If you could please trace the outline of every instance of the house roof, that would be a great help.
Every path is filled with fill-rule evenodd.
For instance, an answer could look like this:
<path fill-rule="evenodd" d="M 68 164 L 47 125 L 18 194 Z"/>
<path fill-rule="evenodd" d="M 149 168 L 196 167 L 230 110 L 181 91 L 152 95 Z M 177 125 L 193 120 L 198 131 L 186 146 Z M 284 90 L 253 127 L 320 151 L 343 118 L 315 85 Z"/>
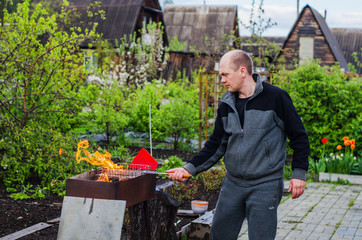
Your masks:
<path fill-rule="evenodd" d="M 142 8 L 146 12 L 150 12 L 155 13 L 161 15 L 160 21 L 164 22 L 162 18 L 162 13 L 158 0 L 100 0 L 101 6 L 99 10 L 103 10 L 105 13 L 107 19 L 103 20 L 99 16 L 95 16 L 92 20 L 98 22 L 97 31 L 103 34 L 103 39 L 110 40 L 118 40 L 126 35 L 130 35 L 136 30 Z M 85 22 L 90 21 L 87 15 L 87 9 L 90 3 L 94 3 L 94 0 L 70 0 L 70 5 L 67 7 L 78 12 L 81 16 L 78 21 L 83 21 Z"/>
<path fill-rule="evenodd" d="M 356 69 L 358 74 L 362 74 L 362 67 L 358 66 L 354 60 L 352 56 L 352 52 L 356 52 L 360 63 L 361 62 L 362 62 L 361 50 L 362 46 L 362 29 L 345 29 L 339 28 L 337 29 L 331 29 L 332 34 L 333 34 L 337 41 L 342 51 L 347 62 L 352 64 L 354 65 Z"/>
<path fill-rule="evenodd" d="M 190 46 L 194 46 L 199 50 L 205 48 L 205 35 L 215 39 L 219 42 L 223 40 L 223 34 L 230 34 L 231 30 L 235 30 L 235 36 L 239 36 L 237 28 L 238 24 L 237 19 L 237 6 L 211 6 L 207 5 L 197 6 L 182 6 L 166 5 L 164 11 L 164 19 L 167 33 L 169 38 L 172 38 L 177 35 L 180 42 L 187 42 L 188 50 Z M 230 38 L 226 41 L 230 42 Z"/>
<path fill-rule="evenodd" d="M 337 41 L 327 25 L 324 18 L 318 12 L 312 8 L 307 4 L 303 9 L 287 37 L 287 39 L 284 44 L 283 47 L 284 48 L 288 40 L 296 29 L 297 25 L 307 8 L 311 9 L 311 11 L 324 36 L 329 47 L 332 53 L 335 58 L 339 63 L 341 67 L 347 70 L 348 69 L 347 62 L 341 50 Z"/>

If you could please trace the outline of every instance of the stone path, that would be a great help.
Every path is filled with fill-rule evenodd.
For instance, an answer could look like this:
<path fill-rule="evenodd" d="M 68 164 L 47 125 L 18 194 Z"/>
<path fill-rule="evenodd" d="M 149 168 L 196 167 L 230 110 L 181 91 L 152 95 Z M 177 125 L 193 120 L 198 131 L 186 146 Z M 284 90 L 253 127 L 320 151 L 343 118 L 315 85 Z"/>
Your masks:
<path fill-rule="evenodd" d="M 279 240 L 348 240 L 362 240 L 362 185 L 337 185 L 318 182 L 307 183 L 306 189 L 303 195 L 297 199 L 291 199 L 290 195 L 283 197 L 278 209 L 278 229 L 276 239 Z M 247 222 L 245 221 L 241 230 L 238 240 L 248 240 L 247 227 Z M 285 181 L 285 188 L 288 189 L 289 182 Z"/>

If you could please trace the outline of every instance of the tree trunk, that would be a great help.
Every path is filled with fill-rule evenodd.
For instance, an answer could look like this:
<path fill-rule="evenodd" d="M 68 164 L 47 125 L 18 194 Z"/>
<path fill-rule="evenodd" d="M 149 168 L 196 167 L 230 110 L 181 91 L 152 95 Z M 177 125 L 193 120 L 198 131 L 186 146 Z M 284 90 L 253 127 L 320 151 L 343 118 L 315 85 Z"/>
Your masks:
<path fill-rule="evenodd" d="M 161 191 L 156 191 L 156 198 L 135 205 L 128 208 L 129 215 L 130 219 L 130 229 L 129 231 L 131 240 L 176 240 L 176 229 L 174 223 L 176 219 L 177 210 L 179 206 L 179 202 L 169 194 Z"/>

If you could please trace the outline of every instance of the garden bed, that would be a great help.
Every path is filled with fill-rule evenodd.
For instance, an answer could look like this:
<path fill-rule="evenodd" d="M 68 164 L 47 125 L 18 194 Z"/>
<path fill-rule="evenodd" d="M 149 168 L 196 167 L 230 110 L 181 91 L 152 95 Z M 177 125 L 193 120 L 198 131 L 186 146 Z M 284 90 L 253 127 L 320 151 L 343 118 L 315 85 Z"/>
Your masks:
<path fill-rule="evenodd" d="M 6 188 L 2 182 L 0 182 L 0 222 L 2 223 L 0 227 L 0 238 L 9 234 L 13 233 L 42 222 L 46 223 L 46 222 L 60 217 L 61 213 L 61 205 L 63 201 L 63 198 L 55 195 L 50 195 L 43 199 L 14 200 L 9 197 Z M 185 189 L 190 189 L 190 183 L 199 186 L 192 192 L 186 193 L 186 195 L 191 195 L 195 199 L 205 200 L 209 201 L 209 210 L 215 208 L 218 195 L 218 190 L 206 191 L 201 180 L 191 180 L 182 184 L 183 188 L 168 188 L 166 191 L 173 195 L 185 194 Z M 26 239 L 43 240 L 56 239 L 59 225 L 59 221 L 54 223 L 50 223 L 52 226 L 21 238 L 22 240 Z M 177 152 L 169 150 L 165 151 L 157 150 L 153 150 L 153 155 L 157 158 L 165 159 L 171 156 L 177 156 L 181 158 L 185 161 L 191 158 L 193 154 L 191 153 Z M 176 220 L 177 224 L 175 229 L 178 231 L 184 226 L 194 220 L 197 216 L 190 217 L 184 216 L 178 216 Z M 181 199 L 179 209 L 191 209 L 190 200 Z M 162 179 L 158 179 L 158 183 L 162 183 L 169 180 Z M 138 152 L 139 149 L 134 148 L 130 148 L 130 151 Z"/>

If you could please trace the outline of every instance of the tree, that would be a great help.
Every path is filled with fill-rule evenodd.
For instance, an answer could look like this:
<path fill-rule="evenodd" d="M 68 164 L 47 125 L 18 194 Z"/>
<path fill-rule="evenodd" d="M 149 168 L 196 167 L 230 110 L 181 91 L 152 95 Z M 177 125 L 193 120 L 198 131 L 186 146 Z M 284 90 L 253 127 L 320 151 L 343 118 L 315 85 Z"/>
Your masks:
<path fill-rule="evenodd" d="M 59 126 L 57 122 L 60 117 L 77 112 L 77 104 L 74 104 L 75 98 L 75 91 L 83 81 L 84 76 L 86 73 L 82 65 L 83 55 L 79 48 L 80 43 L 86 39 L 95 36 L 94 31 L 87 31 L 81 34 L 79 29 L 71 29 L 69 33 L 63 30 L 59 30 L 59 22 L 64 22 L 63 15 L 59 15 L 59 20 L 53 15 L 48 15 L 39 3 L 31 14 L 29 7 L 29 0 L 26 0 L 23 4 L 19 4 L 17 11 L 13 13 L 4 12 L 4 23 L 1 27 L 0 38 L 0 77 L 1 81 L 0 90 L 0 121 L 2 128 L 23 128 L 31 121 L 36 121 L 40 124 Z"/>
<path fill-rule="evenodd" d="M 111 55 L 113 63 L 111 67 L 112 77 L 116 79 L 118 83 L 124 86 L 126 90 L 132 90 L 142 87 L 146 84 L 151 82 L 156 79 L 159 79 L 166 66 L 168 58 L 168 50 L 163 47 L 163 26 L 159 23 L 151 22 L 141 30 L 141 37 L 137 37 L 136 32 L 130 36 L 126 36 L 122 38 L 118 48 L 109 50 L 108 55 Z"/>
<path fill-rule="evenodd" d="M 264 1 L 260 0 L 259 4 L 260 5 L 256 6 L 256 1 L 252 0 L 251 9 L 248 25 L 242 22 L 240 22 L 243 27 L 249 31 L 250 35 L 246 42 L 241 40 L 241 45 L 245 50 L 249 52 L 253 52 L 254 72 L 258 67 L 258 71 L 267 71 L 272 70 L 275 66 L 272 64 L 277 61 L 276 57 L 280 51 L 280 47 L 279 47 L 273 42 L 268 41 L 262 36 L 267 30 L 278 24 L 270 19 L 272 18 L 265 18 L 265 11 L 263 7 Z"/>
<path fill-rule="evenodd" d="M 69 123 L 69 116 L 78 113 L 81 109 L 83 102 L 79 100 L 77 91 L 83 83 L 84 77 L 87 73 L 83 66 L 83 53 L 79 47 L 80 43 L 87 39 L 95 38 L 94 28 L 90 30 L 72 29 L 64 30 L 65 12 L 50 16 L 40 4 L 30 11 L 30 0 L 25 0 L 23 4 L 19 4 L 15 12 L 4 11 L 3 22 L 0 27 L 0 156 L 1 170 L 0 177 L 6 186 L 13 191 L 21 190 L 21 196 L 36 184 L 38 190 L 34 193 L 37 197 L 44 196 L 45 191 L 52 191 L 64 195 L 65 179 L 82 171 L 81 165 L 75 164 L 73 151 L 75 139 L 66 133 Z M 43 186 L 43 191 L 38 187 Z"/>

